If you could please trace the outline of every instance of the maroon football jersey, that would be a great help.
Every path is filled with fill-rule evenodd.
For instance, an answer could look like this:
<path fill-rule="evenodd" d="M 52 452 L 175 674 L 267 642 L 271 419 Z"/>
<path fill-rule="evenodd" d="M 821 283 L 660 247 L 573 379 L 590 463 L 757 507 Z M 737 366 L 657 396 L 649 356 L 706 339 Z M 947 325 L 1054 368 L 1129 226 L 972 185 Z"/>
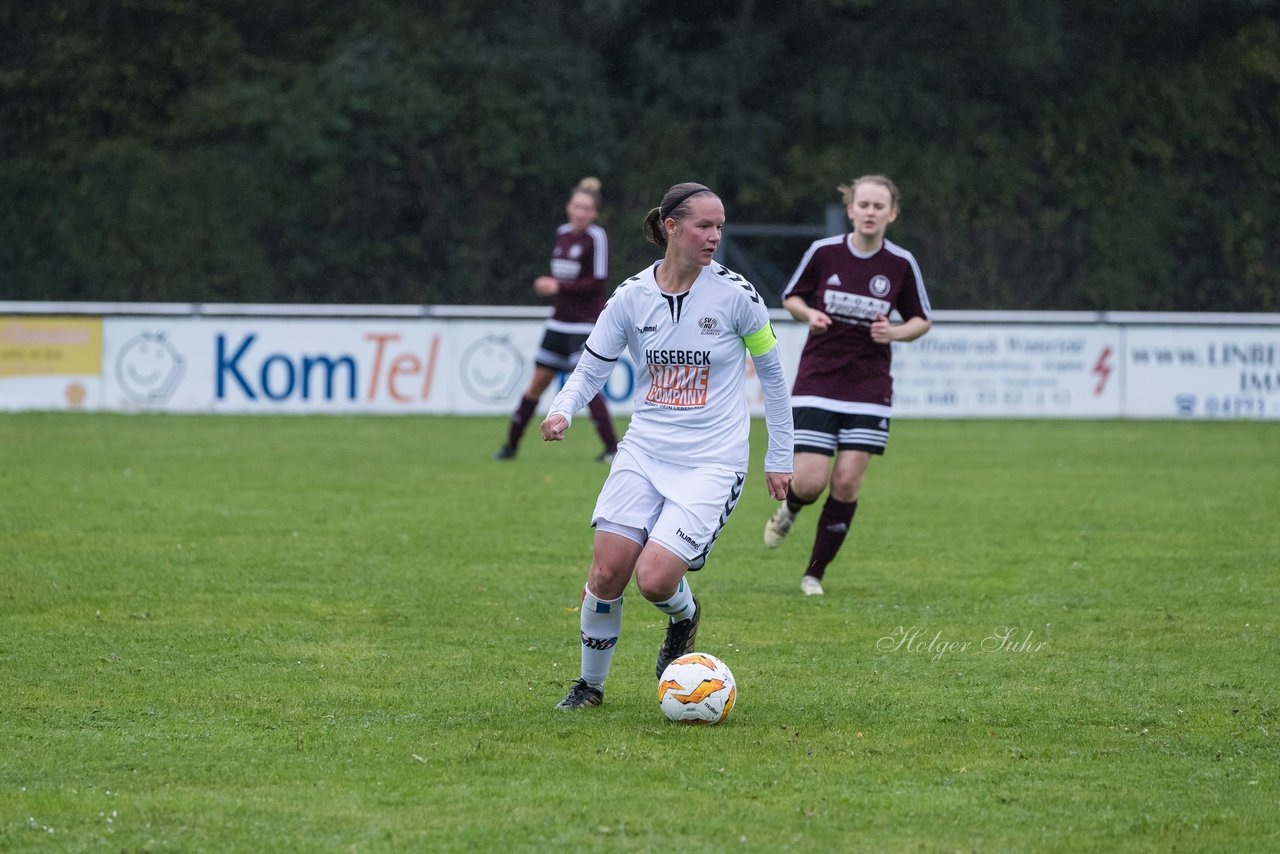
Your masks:
<path fill-rule="evenodd" d="M 605 305 L 608 270 L 608 241 L 605 231 L 598 225 L 591 225 L 576 235 L 569 224 L 558 227 L 551 262 L 551 275 L 559 281 L 560 288 L 555 298 L 551 319 L 562 324 L 587 324 L 587 328 L 581 331 L 588 332 Z"/>
<path fill-rule="evenodd" d="M 881 313 L 887 317 L 895 308 L 904 320 L 913 317 L 930 318 L 930 307 L 920 272 L 913 254 L 886 240 L 878 251 L 866 257 L 853 249 L 851 234 L 815 241 L 808 249 L 782 297 L 798 296 L 830 317 L 833 323 L 823 335 L 810 334 L 804 347 L 793 392 L 793 406 L 813 406 L 846 413 L 888 415 L 892 399 L 891 346 L 872 341 L 869 326 Z"/>

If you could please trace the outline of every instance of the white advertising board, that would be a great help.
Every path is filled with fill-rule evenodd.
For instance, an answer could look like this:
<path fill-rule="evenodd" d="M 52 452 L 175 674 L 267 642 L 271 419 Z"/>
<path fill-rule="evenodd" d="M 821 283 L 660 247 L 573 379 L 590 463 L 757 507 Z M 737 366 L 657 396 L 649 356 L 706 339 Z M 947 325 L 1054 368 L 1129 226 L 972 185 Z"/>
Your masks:
<path fill-rule="evenodd" d="M 532 377 L 533 357 L 542 334 L 542 324 L 534 321 L 190 318 L 155 317 L 103 319 L 102 407 L 122 411 L 261 413 L 417 413 L 504 414 L 513 410 Z M 631 365 L 623 360 L 606 390 L 620 413 L 629 411 Z"/>
<path fill-rule="evenodd" d="M 1118 378 L 1120 330 L 1090 325 L 1039 326 L 938 324 L 925 336 L 911 343 L 893 345 L 894 416 L 918 417 L 1113 418 L 1122 415 L 1122 398 Z"/>
<path fill-rule="evenodd" d="M 1127 329 L 1124 379 L 1127 416 L 1138 418 L 1256 419 L 1280 419 L 1280 329 L 1272 327 L 1245 328 L 1233 327 L 1200 328 L 1153 326 Z"/>
<path fill-rule="evenodd" d="M 534 371 L 534 359 L 543 335 L 543 323 L 525 320 L 494 321 L 458 320 L 450 323 L 449 334 L 445 336 L 440 367 L 445 385 L 451 392 L 451 412 L 472 414 L 509 414 L 515 409 L 528 386 Z M 629 357 L 622 356 L 603 391 L 613 413 L 622 414 L 631 412 L 631 395 L 635 372 Z M 562 374 L 541 399 L 541 411 L 545 411 L 564 379 Z"/>
<path fill-rule="evenodd" d="M 81 375 L 56 375 L 52 376 L 0 376 L 0 411 L 40 410 L 51 411 L 57 410 L 90 411 L 101 409 L 101 382 L 99 376 Z"/>
<path fill-rule="evenodd" d="M 439 321 L 134 318 L 108 318 L 103 321 L 103 407 L 114 410 L 141 411 L 260 413 L 450 412 L 445 391 L 436 380 L 446 324 Z"/>
<path fill-rule="evenodd" d="M 471 309 L 465 314 L 392 312 L 386 307 L 348 307 L 327 317 L 322 307 L 258 306 L 227 308 L 187 306 L 133 306 L 115 316 L 98 307 L 76 314 L 64 306 L 33 305 L 29 312 L 0 315 L 0 410 L 49 409 L 239 413 L 392 413 L 505 415 L 513 411 L 528 385 L 543 332 L 542 318 L 507 310 Z M 1164 418 L 1280 420 L 1280 316 L 1130 315 L 1017 319 L 1022 315 L 1007 311 L 989 319 L 958 312 L 955 320 L 937 320 L 931 333 L 915 342 L 894 345 L 895 416 L 941 418 Z M 775 326 L 789 383 L 793 381 L 808 329 L 775 311 Z M 615 415 L 629 414 L 637 371 L 624 355 L 603 391 Z M 764 414 L 760 387 L 749 364 L 747 395 L 752 414 Z M 540 401 L 544 413 L 558 383 Z"/>

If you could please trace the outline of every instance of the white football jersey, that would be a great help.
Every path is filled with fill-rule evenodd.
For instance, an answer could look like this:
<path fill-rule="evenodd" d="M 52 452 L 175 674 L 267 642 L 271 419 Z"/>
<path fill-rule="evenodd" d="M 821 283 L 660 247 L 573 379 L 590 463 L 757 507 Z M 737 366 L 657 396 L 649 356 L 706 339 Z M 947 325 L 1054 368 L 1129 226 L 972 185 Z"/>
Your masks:
<path fill-rule="evenodd" d="M 622 444 L 661 460 L 692 466 L 719 466 L 743 473 L 748 469 L 750 418 L 745 390 L 747 349 L 744 339 L 769 325 L 768 307 L 748 281 L 716 262 L 704 267 L 688 291 L 675 295 L 663 292 L 654 278 L 659 262 L 621 283 L 609 300 L 586 344 L 586 349 L 601 360 L 616 361 L 626 349 L 637 367 L 633 403 L 634 411 Z M 552 411 L 566 408 L 560 397 L 571 390 L 567 384 L 552 406 Z"/>

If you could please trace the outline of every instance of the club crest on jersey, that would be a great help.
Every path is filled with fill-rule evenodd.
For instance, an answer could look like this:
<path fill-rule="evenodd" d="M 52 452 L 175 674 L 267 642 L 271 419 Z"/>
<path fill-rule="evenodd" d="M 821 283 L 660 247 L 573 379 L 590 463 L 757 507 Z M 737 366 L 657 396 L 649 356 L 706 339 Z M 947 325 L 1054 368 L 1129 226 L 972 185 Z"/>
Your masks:
<path fill-rule="evenodd" d="M 890 291 L 890 281 L 885 275 L 876 275 L 871 280 L 869 284 L 869 288 L 872 294 L 879 297 L 885 296 Z"/>
<path fill-rule="evenodd" d="M 717 319 L 712 317 L 704 317 L 699 320 L 698 325 L 702 331 L 701 334 L 706 335 L 719 335 L 718 323 Z"/>
<path fill-rule="evenodd" d="M 576 259 L 581 256 L 583 250 L 581 244 L 574 243 L 570 248 L 568 254 L 571 259 Z"/>

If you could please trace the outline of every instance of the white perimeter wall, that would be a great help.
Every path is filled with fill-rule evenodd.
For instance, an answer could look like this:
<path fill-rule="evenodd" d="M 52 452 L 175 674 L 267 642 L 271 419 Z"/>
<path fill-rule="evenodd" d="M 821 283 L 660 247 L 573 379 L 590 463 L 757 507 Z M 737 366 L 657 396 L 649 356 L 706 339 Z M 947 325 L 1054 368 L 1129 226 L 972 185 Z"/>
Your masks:
<path fill-rule="evenodd" d="M 543 310 L 518 308 L 391 306 L 223 306 L 122 304 L 0 303 L 0 410 L 61 409 L 203 413 L 391 413 L 506 414 L 513 410 L 532 373 L 532 357 L 542 335 Z M 1008 418 L 1280 419 L 1280 315 L 1235 315 L 967 312 L 937 312 L 932 333 L 912 344 L 894 345 L 895 417 Z M 788 373 L 793 378 L 807 330 L 777 310 L 774 319 Z M 627 413 L 636 378 L 634 366 L 623 358 L 605 390 L 616 413 Z M 755 413 L 763 412 L 759 388 L 753 381 L 747 390 Z"/>

